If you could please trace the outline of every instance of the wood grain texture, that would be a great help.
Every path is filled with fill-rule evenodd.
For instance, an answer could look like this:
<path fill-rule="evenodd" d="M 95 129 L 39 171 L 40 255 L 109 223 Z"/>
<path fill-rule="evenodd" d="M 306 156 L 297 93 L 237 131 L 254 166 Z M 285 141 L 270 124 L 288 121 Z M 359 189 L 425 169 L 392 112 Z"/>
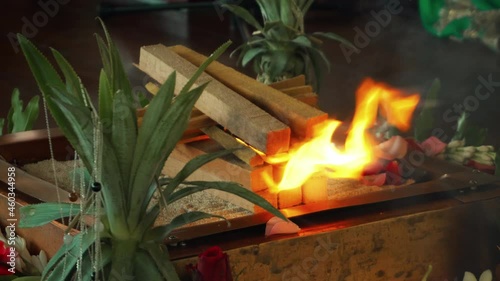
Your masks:
<path fill-rule="evenodd" d="M 269 84 L 270 87 L 280 90 L 288 88 L 302 86 L 306 85 L 305 75 L 301 75 L 288 79 L 276 82 Z"/>
<path fill-rule="evenodd" d="M 239 183 L 248 189 L 254 191 L 259 191 L 267 189 L 267 185 L 262 177 L 265 172 L 272 177 L 272 166 L 266 165 L 256 167 L 252 167 L 246 164 L 232 155 L 227 156 L 229 157 L 215 159 L 200 168 L 192 175 L 190 179 L 195 180 L 214 180 L 231 181 Z M 202 141 L 186 144 L 178 144 L 167 161 L 163 170 L 164 174 L 169 175 L 174 175 L 190 160 L 195 157 L 207 153 L 217 151 L 223 148 L 213 140 L 210 139 Z M 175 164 L 170 160 L 176 160 Z"/>
<path fill-rule="evenodd" d="M 264 161 L 261 156 L 249 147 L 236 140 L 235 138 L 223 130 L 216 126 L 212 126 L 200 129 L 211 138 L 217 142 L 226 149 L 238 149 L 232 153 L 241 160 L 252 167 L 263 165 Z"/>
<path fill-rule="evenodd" d="M 269 155 L 287 151 L 289 147 L 290 137 L 290 128 L 270 115 L 266 112 L 250 102 L 207 74 L 202 74 L 195 84 L 196 87 L 206 82 L 210 82 L 201 96 L 195 105 L 199 110 L 215 121 L 220 124 L 245 141 L 261 151 Z M 177 71 L 177 81 L 175 90 L 178 94 L 188 80 L 196 71 L 197 67 L 192 64 L 166 47 L 161 45 L 146 46 L 141 48 L 139 67 L 142 70 L 158 82 L 163 83 L 172 72 Z"/>
<path fill-rule="evenodd" d="M 263 84 L 250 77 L 243 74 L 232 68 L 226 66 L 218 62 L 213 62 L 205 71 L 224 84 L 277 118 L 289 126 L 294 134 L 302 138 L 308 138 L 312 136 L 314 126 L 324 121 L 328 118 L 327 114 L 307 104 L 301 102 L 273 88 Z M 183 46 L 178 45 L 170 48 L 170 49 L 195 65 L 199 66 L 207 57 Z"/>

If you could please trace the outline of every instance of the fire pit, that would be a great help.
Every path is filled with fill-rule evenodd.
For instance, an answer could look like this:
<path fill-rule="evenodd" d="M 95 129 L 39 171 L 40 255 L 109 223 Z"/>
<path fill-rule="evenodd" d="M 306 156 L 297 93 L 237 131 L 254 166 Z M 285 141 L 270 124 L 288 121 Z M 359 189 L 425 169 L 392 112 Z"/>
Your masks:
<path fill-rule="evenodd" d="M 251 259 L 260 259 L 287 260 L 286 249 L 294 246 L 299 240 L 298 253 L 303 249 L 312 256 L 297 262 L 299 254 L 290 254 L 290 264 L 310 264 L 309 270 L 322 259 L 342 258 L 348 263 L 348 257 L 335 253 L 336 249 L 343 249 L 354 257 L 366 248 L 343 244 L 347 235 L 356 235 L 368 231 L 369 235 L 358 241 L 376 253 L 360 258 L 380 269 L 382 265 L 372 261 L 379 253 L 397 253 L 400 259 L 408 258 L 396 248 L 410 247 L 404 242 L 384 246 L 387 240 L 399 238 L 387 228 L 399 229 L 394 233 L 405 234 L 403 229 L 415 227 L 409 238 L 419 242 L 411 247 L 412 252 L 421 246 L 435 247 L 445 239 L 447 231 L 457 231 L 456 218 L 482 208 L 496 212 L 499 192 L 496 177 L 468 168 L 452 164 L 426 155 L 424 151 L 410 148 L 404 155 L 385 159 L 384 163 L 398 161 L 399 178 L 396 182 L 390 175 L 380 183 L 358 181 L 367 165 L 377 158 L 384 158 L 386 151 L 374 149 L 376 143 L 364 133 L 375 122 L 379 100 L 392 105 L 383 109 L 386 119 L 402 128 L 407 128 L 413 109 L 418 101 L 414 96 L 401 96 L 389 89 L 380 89 L 376 83 L 369 82 L 371 88 L 359 92 L 366 98 L 358 106 L 349 134 L 340 141 L 346 145 L 336 147 L 331 141 L 335 130 L 341 126 L 340 122 L 328 119 L 327 114 L 317 109 L 317 97 L 301 76 L 267 87 L 218 63 L 208 68 L 200 83 L 214 78 L 192 113 L 189 129 L 168 160 L 163 171 L 164 175 L 174 175 L 192 158 L 228 148 L 236 149 L 233 155 L 214 160 L 191 175 L 188 180 L 234 181 L 262 196 L 286 215 L 302 227 L 300 234 L 277 238 L 264 238 L 262 226 L 272 217 L 253 205 L 216 190 L 211 191 L 211 195 L 225 200 L 247 211 L 241 216 L 229 219 L 230 227 L 223 221 L 209 222 L 188 226 L 175 230 L 166 242 L 172 246 L 172 256 L 177 259 L 179 268 L 192 260 L 180 260 L 197 255 L 208 244 L 219 244 L 231 250 L 237 268 L 242 269 L 244 264 L 251 262 L 252 266 L 269 265 L 272 277 L 266 276 L 246 280 L 263 280 L 268 277 L 274 280 L 294 280 L 291 276 L 299 276 L 299 280 L 311 280 L 316 271 L 290 273 L 290 266 Z M 169 48 L 157 45 L 143 48 L 139 67 L 160 83 L 174 70 L 178 70 L 179 88 L 204 59 L 202 55 L 180 46 Z M 12 164 L 20 166 L 50 158 L 48 135 L 46 130 L 14 134 L 0 138 L 0 167 L 6 168 Z M 70 201 L 70 192 L 61 191 L 56 195 L 57 187 L 19 170 L 16 189 L 23 194 L 18 198 L 18 204 Z M 411 272 L 423 272 L 422 264 L 430 262 L 423 252 L 418 252 L 406 268 L 374 271 L 368 264 L 367 275 L 357 276 L 365 281 L 369 276 L 413 279 Z M 74 154 L 72 148 L 58 130 L 51 130 L 55 159 L 70 160 Z M 457 267 L 449 257 L 442 255 L 434 262 L 440 266 Z M 54 233 L 62 238 L 62 224 L 54 223 L 48 227 Z M 334 276 L 350 276 L 348 266 Z M 157 89 L 157 84 L 151 83 L 146 86 L 153 94 Z M 447 277 L 450 270 L 442 268 L 437 273 Z M 417 238 L 419 231 L 437 233 Z M 0 179 L 5 187 L 9 180 L 2 174 Z M 138 110 L 139 122 L 147 110 Z M 479 201 L 480 205 L 461 206 L 466 203 Z M 308 150 L 326 144 L 319 152 Z M 6 205 L 7 200 L 2 188 L 2 204 Z M 367 222 L 377 222 L 377 226 L 366 226 Z M 464 241 L 465 237 L 457 237 L 454 241 Z M 273 246 L 283 252 L 274 253 Z M 344 231 L 329 235 L 340 228 Z M 321 251 L 329 255 L 315 255 Z M 417 227 L 420 221 L 428 222 Z"/>

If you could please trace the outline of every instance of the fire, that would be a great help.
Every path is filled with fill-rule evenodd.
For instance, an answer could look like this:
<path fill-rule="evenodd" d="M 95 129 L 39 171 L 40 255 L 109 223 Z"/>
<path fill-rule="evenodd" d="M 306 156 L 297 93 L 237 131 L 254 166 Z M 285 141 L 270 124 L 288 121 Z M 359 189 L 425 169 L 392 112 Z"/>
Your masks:
<path fill-rule="evenodd" d="M 357 103 L 354 117 L 344 145 L 341 147 L 332 142 L 332 136 L 341 123 L 337 120 L 328 120 L 315 128 L 313 138 L 307 141 L 294 146 L 287 154 L 269 157 L 265 157 L 266 162 L 273 164 L 281 164 L 285 165 L 282 179 L 277 183 L 269 178 L 266 179 L 273 190 L 277 191 L 296 188 L 301 186 L 313 175 L 320 172 L 326 172 L 329 177 L 346 178 L 359 178 L 365 166 L 374 160 L 374 153 L 375 141 L 368 131 L 376 122 L 379 112 L 386 119 L 388 123 L 404 131 L 409 129 L 413 112 L 419 100 L 419 94 L 407 96 L 381 83 L 377 83 L 371 79 L 366 79 L 358 89 L 356 95 Z"/>

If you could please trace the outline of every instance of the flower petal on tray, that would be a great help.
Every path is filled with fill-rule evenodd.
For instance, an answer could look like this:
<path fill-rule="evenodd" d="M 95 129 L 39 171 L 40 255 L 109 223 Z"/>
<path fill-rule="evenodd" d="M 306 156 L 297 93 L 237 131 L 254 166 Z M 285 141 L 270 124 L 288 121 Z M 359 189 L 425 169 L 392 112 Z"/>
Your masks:
<path fill-rule="evenodd" d="M 447 145 L 447 144 L 443 142 L 438 138 L 434 136 L 432 136 L 427 139 L 421 143 L 421 145 L 424 149 L 426 155 L 429 156 L 434 156 L 444 151 Z"/>
<path fill-rule="evenodd" d="M 361 178 L 361 181 L 364 185 L 369 186 L 381 186 L 385 184 L 386 178 L 387 177 L 386 173 L 381 173 L 379 174 L 364 176 Z"/>
<path fill-rule="evenodd" d="M 300 229 L 296 224 L 290 221 L 285 221 L 277 217 L 272 217 L 266 224 L 265 236 L 268 236 L 278 234 L 290 234 L 297 233 L 301 230 Z"/>

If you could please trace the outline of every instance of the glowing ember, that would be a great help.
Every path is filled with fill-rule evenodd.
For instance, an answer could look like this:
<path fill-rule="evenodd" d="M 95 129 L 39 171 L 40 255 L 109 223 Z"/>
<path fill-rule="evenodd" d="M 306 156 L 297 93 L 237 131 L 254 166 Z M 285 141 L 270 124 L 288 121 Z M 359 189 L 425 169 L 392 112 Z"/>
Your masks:
<path fill-rule="evenodd" d="M 277 183 L 268 177 L 267 180 L 272 190 L 277 191 L 300 187 L 314 174 L 320 172 L 327 172 L 328 176 L 340 178 L 359 178 L 365 166 L 371 163 L 374 159 L 374 150 L 375 144 L 373 139 L 366 131 L 374 125 L 380 108 L 380 114 L 386 118 L 387 122 L 401 130 L 408 130 L 410 126 L 411 116 L 419 100 L 418 94 L 405 96 L 400 92 L 381 83 L 377 83 L 370 79 L 366 79 L 359 88 L 356 95 L 357 101 L 355 115 L 343 148 L 336 146 L 332 141 L 333 134 L 342 122 L 335 120 L 329 120 L 317 126 L 314 132 L 314 137 L 306 142 L 294 146 L 287 154 L 265 158 L 266 162 L 273 164 L 286 164 L 282 179 Z"/>

